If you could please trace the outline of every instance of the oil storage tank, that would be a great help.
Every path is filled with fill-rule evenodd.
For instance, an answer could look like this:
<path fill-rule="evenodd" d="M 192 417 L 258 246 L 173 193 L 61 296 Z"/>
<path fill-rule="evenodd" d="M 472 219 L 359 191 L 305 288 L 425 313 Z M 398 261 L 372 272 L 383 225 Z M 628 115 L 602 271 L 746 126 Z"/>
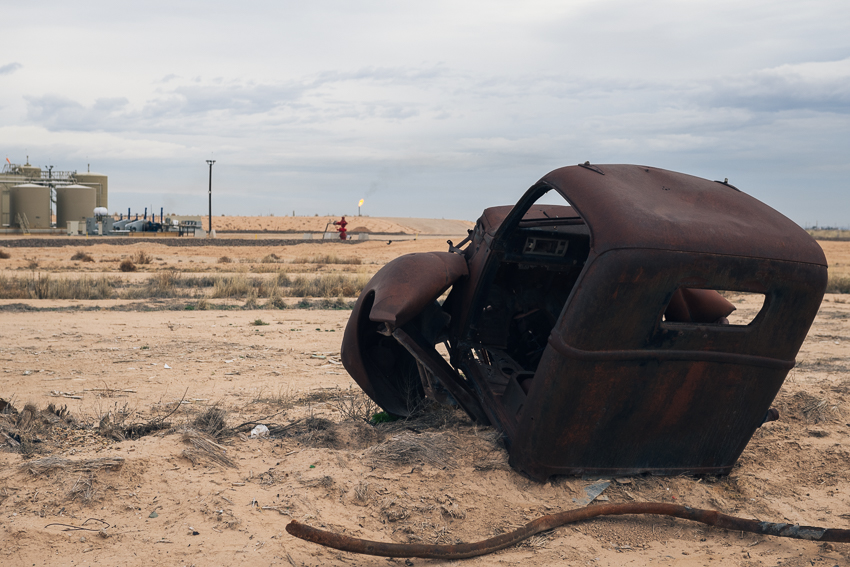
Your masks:
<path fill-rule="evenodd" d="M 10 193 L 10 221 L 13 226 L 18 224 L 17 215 L 26 216 L 29 228 L 51 228 L 51 191 L 50 187 L 31 184 L 24 184 L 12 187 Z"/>
<path fill-rule="evenodd" d="M 77 184 L 92 187 L 96 190 L 96 207 L 108 207 L 108 180 L 106 175 L 90 172 L 84 173 L 76 173 L 74 176 Z"/>
<path fill-rule="evenodd" d="M 30 165 L 28 161 L 25 165 L 21 166 L 21 172 L 25 177 L 37 180 L 41 180 L 41 170 L 39 167 Z"/>
<path fill-rule="evenodd" d="M 80 221 L 85 222 L 85 218 L 92 216 L 94 210 L 96 206 L 96 191 L 95 187 L 75 184 L 66 186 L 58 186 L 56 189 L 57 227 L 63 228 L 67 225 L 67 221 Z"/>

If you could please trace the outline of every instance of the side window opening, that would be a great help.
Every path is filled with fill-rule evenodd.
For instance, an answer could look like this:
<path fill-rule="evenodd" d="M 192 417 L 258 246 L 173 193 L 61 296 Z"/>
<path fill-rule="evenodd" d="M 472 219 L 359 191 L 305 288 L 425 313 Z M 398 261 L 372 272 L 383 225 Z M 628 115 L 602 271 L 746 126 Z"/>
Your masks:
<path fill-rule="evenodd" d="M 664 324 L 688 324 L 746 326 L 752 323 L 763 308 L 765 303 L 765 294 L 724 290 L 702 289 L 681 287 L 675 291 L 665 309 L 663 316 Z"/>

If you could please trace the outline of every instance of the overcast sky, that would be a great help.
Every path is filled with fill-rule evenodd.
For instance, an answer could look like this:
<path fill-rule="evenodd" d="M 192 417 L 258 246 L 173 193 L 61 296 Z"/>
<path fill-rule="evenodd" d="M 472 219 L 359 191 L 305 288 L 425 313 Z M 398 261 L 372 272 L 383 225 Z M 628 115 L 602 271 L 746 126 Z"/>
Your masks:
<path fill-rule="evenodd" d="M 207 208 L 207 159 L 216 159 L 213 174 L 214 214 L 354 214 L 358 199 L 365 198 L 363 214 L 476 219 L 485 206 L 514 203 L 525 189 L 552 169 L 581 162 L 645 164 L 730 182 L 802 224 L 850 226 L 850 1 L 666 1 L 592 0 L 501 2 L 277 1 L 7 2 L 0 47 L 0 158 L 63 170 L 94 171 L 109 175 L 109 210 L 164 206 L 169 213 L 204 214 Z"/>

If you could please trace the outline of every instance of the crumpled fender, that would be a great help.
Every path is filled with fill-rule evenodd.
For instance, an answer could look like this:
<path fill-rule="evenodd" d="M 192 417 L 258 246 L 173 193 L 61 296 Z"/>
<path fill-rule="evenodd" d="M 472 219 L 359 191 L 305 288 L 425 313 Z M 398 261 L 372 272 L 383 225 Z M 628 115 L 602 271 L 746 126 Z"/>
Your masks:
<path fill-rule="evenodd" d="M 446 252 L 411 253 L 391 261 L 378 271 L 363 290 L 355 305 L 345 330 L 341 350 L 341 359 L 345 368 L 363 390 L 386 411 L 399 415 L 407 415 L 410 410 L 412 390 L 420 388 L 418 376 L 409 376 L 415 373 L 415 359 L 393 339 L 378 332 L 379 327 L 384 323 L 390 332 L 413 319 L 458 280 L 468 275 L 467 263 L 462 255 Z"/>

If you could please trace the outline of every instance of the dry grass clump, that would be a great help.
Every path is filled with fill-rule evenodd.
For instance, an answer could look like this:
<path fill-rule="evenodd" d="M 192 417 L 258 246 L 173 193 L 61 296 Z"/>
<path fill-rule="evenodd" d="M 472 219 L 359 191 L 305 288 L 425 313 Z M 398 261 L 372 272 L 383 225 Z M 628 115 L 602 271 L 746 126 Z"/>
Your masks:
<path fill-rule="evenodd" d="M 192 447 L 185 449 L 181 455 L 191 461 L 193 465 L 209 463 L 227 467 L 236 468 L 235 462 L 228 456 L 225 448 L 207 437 L 199 431 L 192 429 L 188 429 L 183 432 L 182 441 L 192 444 Z"/>
<path fill-rule="evenodd" d="M 48 274 L 34 275 L 25 277 L 9 277 L 0 275 L 0 299 L 109 299 L 113 294 L 113 282 L 107 276 L 100 276 L 96 278 L 85 276 L 78 278 L 62 278 L 54 279 Z"/>
<path fill-rule="evenodd" d="M 223 257 L 218 258 L 218 263 L 232 263 L 233 261 L 230 257 L 226 256 L 221 256 Z"/>
<path fill-rule="evenodd" d="M 361 259 L 356 257 L 340 257 L 330 254 L 325 255 L 309 256 L 300 256 L 292 260 L 292 263 L 297 264 L 318 264 L 322 265 L 331 264 L 345 264 L 358 265 L 362 263 Z"/>
<path fill-rule="evenodd" d="M 293 280 L 289 289 L 289 294 L 294 297 L 314 297 L 323 298 L 346 297 L 355 297 L 359 295 L 370 279 L 367 275 L 350 276 L 341 274 L 325 274 L 310 278 L 299 276 Z"/>
<path fill-rule="evenodd" d="M 829 275 L 826 289 L 826 293 L 836 293 L 845 294 L 850 293 L 850 276 L 834 275 Z"/>
<path fill-rule="evenodd" d="M 75 460 L 53 456 L 29 461 L 19 466 L 19 470 L 27 472 L 34 476 L 38 476 L 59 470 L 65 470 L 75 472 L 94 472 L 102 470 L 116 470 L 122 467 L 125 461 L 124 457 L 110 457 L 90 459 L 83 459 Z"/>
<path fill-rule="evenodd" d="M 135 264 L 144 265 L 150 264 L 152 262 L 153 258 L 143 250 L 138 250 L 131 258 Z"/>
<path fill-rule="evenodd" d="M 380 409 L 363 391 L 349 389 L 345 392 L 340 391 L 338 395 L 331 403 L 335 410 L 339 412 L 343 420 L 360 420 L 368 422 Z"/>
<path fill-rule="evenodd" d="M 247 297 L 253 290 L 253 283 L 249 278 L 241 274 L 234 275 L 215 278 L 211 298 L 224 298 Z"/>
<path fill-rule="evenodd" d="M 0 250 L 0 259 L 7 259 L 11 258 L 11 254 L 8 252 L 4 250 Z"/>
<path fill-rule="evenodd" d="M 66 406 L 58 408 L 51 403 L 46 409 L 40 411 L 34 403 L 27 403 L 20 412 L 9 402 L 0 399 L 0 446 L 23 455 L 29 455 L 46 450 L 45 436 L 49 438 L 50 431 L 56 426 L 66 428 L 74 425 L 75 421 L 68 411 Z"/>
<path fill-rule="evenodd" d="M 226 429 L 226 423 L 227 411 L 219 406 L 212 406 L 197 416 L 192 422 L 193 428 L 201 432 L 206 434 L 215 439 L 220 438 L 224 433 Z"/>
<path fill-rule="evenodd" d="M 273 253 L 272 253 L 265 256 L 261 259 L 261 263 L 277 263 L 280 261 L 280 257 Z"/>
<path fill-rule="evenodd" d="M 456 441 L 450 439 L 446 433 L 416 433 L 412 431 L 405 430 L 370 449 L 365 456 L 370 465 L 383 468 L 392 466 L 418 464 L 427 464 L 439 469 L 454 468 L 455 464 L 453 457 L 456 451 Z"/>
<path fill-rule="evenodd" d="M 136 265 L 129 259 L 123 259 L 119 266 L 120 271 L 125 272 L 135 272 L 137 269 Z"/>
<path fill-rule="evenodd" d="M 179 286 L 180 274 L 173 270 L 166 270 L 157 273 L 148 279 L 147 283 L 148 293 L 148 297 L 165 298 L 175 296 L 175 288 Z"/>
<path fill-rule="evenodd" d="M 843 415 L 838 405 L 826 399 L 811 395 L 805 392 L 797 392 L 792 398 L 791 403 L 792 407 L 798 411 L 808 423 L 813 423 L 832 422 L 840 419 Z"/>
<path fill-rule="evenodd" d="M 94 262 L 95 261 L 91 255 L 82 250 L 77 250 L 71 258 L 72 262 L 73 261 Z"/>

